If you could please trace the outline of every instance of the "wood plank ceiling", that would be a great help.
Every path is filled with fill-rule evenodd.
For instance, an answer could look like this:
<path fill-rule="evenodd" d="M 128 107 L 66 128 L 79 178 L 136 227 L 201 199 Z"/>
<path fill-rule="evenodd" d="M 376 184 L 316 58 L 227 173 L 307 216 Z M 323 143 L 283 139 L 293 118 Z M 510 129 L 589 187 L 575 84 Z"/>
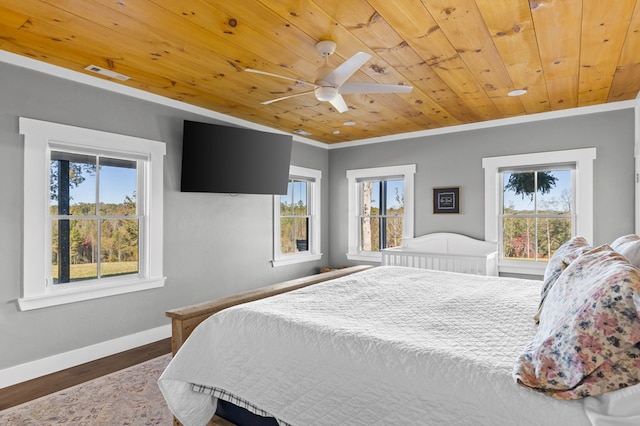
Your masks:
<path fill-rule="evenodd" d="M 290 133 L 300 129 L 311 134 L 306 137 L 328 144 L 632 99 L 640 92 L 640 0 L 233 0 L 0 0 L 0 49 L 84 73 L 91 63 L 131 77 L 122 84 Z M 243 72 L 248 67 L 314 83 L 325 61 L 314 48 L 318 40 L 333 39 L 338 46 L 328 63 L 334 68 L 360 50 L 373 56 L 348 81 L 412 85 L 411 93 L 343 95 L 350 110 L 340 114 L 327 102 L 318 101 L 312 93 L 263 106 L 261 102 L 310 89 L 293 81 Z M 513 89 L 526 89 L 528 93 L 519 97 L 506 96 Z"/>

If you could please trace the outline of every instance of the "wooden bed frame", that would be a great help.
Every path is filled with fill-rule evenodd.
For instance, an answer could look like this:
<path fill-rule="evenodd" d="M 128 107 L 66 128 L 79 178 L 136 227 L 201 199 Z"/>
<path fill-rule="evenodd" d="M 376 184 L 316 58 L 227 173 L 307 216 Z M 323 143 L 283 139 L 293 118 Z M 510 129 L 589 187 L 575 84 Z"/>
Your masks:
<path fill-rule="evenodd" d="M 263 287 L 254 290 L 193 305 L 166 311 L 166 315 L 172 319 L 172 337 L 171 342 L 173 356 L 179 349 L 195 328 L 199 324 L 207 318 L 216 313 L 230 307 L 244 303 L 291 291 L 311 285 L 327 281 L 372 268 L 372 265 L 358 265 L 360 266 L 347 267 L 287 281 Z M 234 424 L 214 414 L 214 416 L 206 426 L 235 426 Z M 174 426 L 183 426 L 174 416 L 173 422 Z"/>
<path fill-rule="evenodd" d="M 372 265 L 360 265 L 330 271 L 266 286 L 254 290 L 209 301 L 189 306 L 166 311 L 166 315 L 172 319 L 172 351 L 174 355 L 198 324 L 210 316 L 224 309 L 244 303 L 261 299 L 337 278 L 345 276 L 372 268 Z"/>

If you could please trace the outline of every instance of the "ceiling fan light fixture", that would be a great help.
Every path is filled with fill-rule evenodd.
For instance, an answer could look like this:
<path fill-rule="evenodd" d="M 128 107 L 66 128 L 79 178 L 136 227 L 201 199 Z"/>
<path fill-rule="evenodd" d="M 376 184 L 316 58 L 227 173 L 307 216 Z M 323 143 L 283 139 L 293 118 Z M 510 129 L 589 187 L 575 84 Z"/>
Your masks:
<path fill-rule="evenodd" d="M 357 52 L 337 67 L 331 68 L 328 64 L 328 56 L 335 52 L 336 44 L 333 40 L 321 40 L 316 45 L 317 49 L 325 59 L 325 65 L 319 68 L 319 78 L 313 83 L 263 71 L 245 68 L 244 71 L 290 80 L 303 83 L 314 87 L 313 93 L 318 101 L 330 103 L 333 110 L 342 113 L 350 110 L 342 95 L 346 94 L 379 93 L 406 93 L 412 90 L 412 86 L 370 83 L 354 82 L 346 81 L 353 75 L 370 59 L 371 55 L 365 52 Z M 297 93 L 261 102 L 262 105 L 268 105 L 272 103 L 312 93 L 310 89 L 309 91 Z"/>
<path fill-rule="evenodd" d="M 337 89 L 333 87 L 317 87 L 314 91 L 317 99 L 321 101 L 332 101 L 338 94 L 338 89 Z"/>

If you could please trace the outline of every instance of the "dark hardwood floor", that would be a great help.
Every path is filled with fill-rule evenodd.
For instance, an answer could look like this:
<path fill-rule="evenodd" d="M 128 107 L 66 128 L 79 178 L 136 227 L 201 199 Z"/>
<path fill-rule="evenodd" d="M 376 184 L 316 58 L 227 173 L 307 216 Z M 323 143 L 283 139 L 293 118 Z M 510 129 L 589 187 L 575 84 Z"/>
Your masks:
<path fill-rule="evenodd" d="M 22 383 L 0 389 L 0 411 L 23 403 L 96 378 L 134 365 L 160 356 L 171 352 L 171 339 L 169 338 L 120 353 L 93 361 Z"/>

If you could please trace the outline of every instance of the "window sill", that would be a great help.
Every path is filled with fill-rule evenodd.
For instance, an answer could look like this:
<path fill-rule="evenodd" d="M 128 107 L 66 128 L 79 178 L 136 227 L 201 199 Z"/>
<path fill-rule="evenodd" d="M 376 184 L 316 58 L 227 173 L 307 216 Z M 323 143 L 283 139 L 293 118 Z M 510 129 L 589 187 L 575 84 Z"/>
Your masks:
<path fill-rule="evenodd" d="M 129 280 L 116 283 L 102 284 L 93 285 L 89 287 L 55 290 L 42 294 L 25 297 L 18 299 L 18 303 L 21 311 L 26 311 L 82 301 L 117 295 L 163 287 L 165 281 L 165 277 Z"/>
<path fill-rule="evenodd" d="M 361 252 L 359 253 L 347 253 L 346 255 L 348 260 L 359 261 L 373 262 L 382 263 L 382 254 L 379 252 L 373 252 L 369 253 L 365 252 Z"/>
<path fill-rule="evenodd" d="M 498 268 L 499 272 L 504 273 L 543 276 L 548 262 L 529 262 L 525 261 L 521 262 L 517 261 L 506 261 L 499 263 Z"/>
<path fill-rule="evenodd" d="M 318 254 L 313 254 L 293 255 L 272 260 L 271 262 L 273 267 L 277 267 L 290 265 L 313 261 L 321 260 L 322 256 L 322 253 Z"/>

